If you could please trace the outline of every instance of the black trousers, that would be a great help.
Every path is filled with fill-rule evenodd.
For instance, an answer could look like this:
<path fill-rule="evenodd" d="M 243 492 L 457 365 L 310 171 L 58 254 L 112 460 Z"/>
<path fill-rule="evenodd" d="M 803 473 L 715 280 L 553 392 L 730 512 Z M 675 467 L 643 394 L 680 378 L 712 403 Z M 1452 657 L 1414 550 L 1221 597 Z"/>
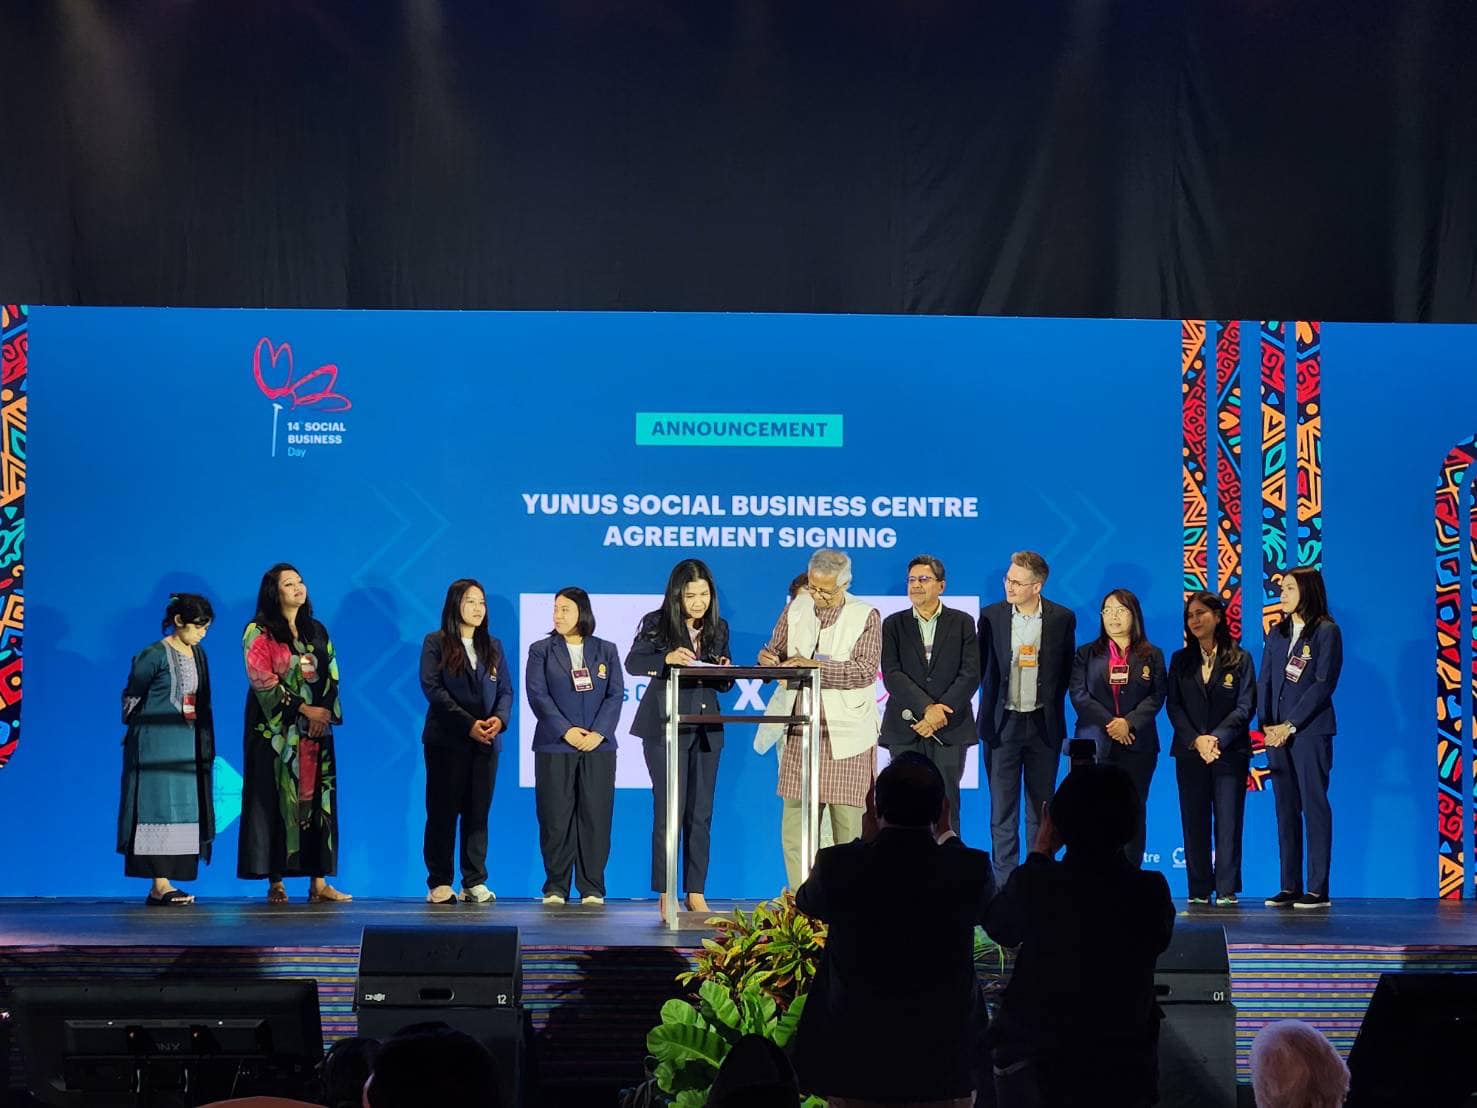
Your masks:
<path fill-rule="evenodd" d="M 1053 796 L 1061 758 L 1060 749 L 1046 737 L 1044 709 L 1031 712 L 1005 712 L 999 746 L 985 748 L 985 766 L 990 790 L 992 858 L 997 888 L 1001 888 L 1020 861 L 1020 804 L 1023 777 L 1026 797 L 1025 825 L 1028 851 L 1034 847 L 1042 806 Z"/>
<path fill-rule="evenodd" d="M 605 868 L 609 857 L 616 771 L 616 751 L 612 749 L 583 752 L 570 748 L 570 752 L 534 752 L 535 798 L 545 872 L 542 894 L 568 897 L 573 867 L 575 884 L 582 897 L 606 895 Z"/>
<path fill-rule="evenodd" d="M 961 801 L 960 784 L 970 743 L 955 746 L 943 745 L 930 739 L 920 737 L 909 740 L 891 740 L 888 749 L 890 757 L 894 759 L 908 752 L 915 752 L 923 755 L 938 768 L 943 778 L 948 809 L 949 826 L 963 839 L 960 812 Z"/>
<path fill-rule="evenodd" d="M 484 751 L 425 745 L 427 815 L 423 847 L 428 889 L 453 884 L 453 854 L 460 822 L 460 860 L 463 889 L 486 883 L 487 828 L 498 759 L 497 750 Z"/>
<path fill-rule="evenodd" d="M 1196 753 L 1175 757 L 1189 892 L 1191 898 L 1207 898 L 1213 891 L 1220 899 L 1238 894 L 1241 888 L 1241 859 L 1248 759 L 1243 755 L 1225 754 L 1208 765 Z"/>
<path fill-rule="evenodd" d="M 1141 802 L 1135 837 L 1125 846 L 1125 854 L 1135 867 L 1142 867 L 1146 840 L 1146 815 L 1152 777 L 1157 764 L 1157 754 L 1141 752 L 1109 740 L 1104 761 L 1117 765 L 1124 769 L 1132 780 Z"/>
<path fill-rule="evenodd" d="M 704 893 L 709 862 L 711 820 L 721 748 L 710 749 L 706 735 L 700 734 L 694 738 L 682 738 L 679 753 L 679 778 L 678 789 L 680 830 L 681 880 L 686 893 Z M 653 788 L 653 814 L 651 887 L 654 892 L 677 892 L 666 888 L 666 750 L 664 741 L 643 741 L 643 753 Z"/>

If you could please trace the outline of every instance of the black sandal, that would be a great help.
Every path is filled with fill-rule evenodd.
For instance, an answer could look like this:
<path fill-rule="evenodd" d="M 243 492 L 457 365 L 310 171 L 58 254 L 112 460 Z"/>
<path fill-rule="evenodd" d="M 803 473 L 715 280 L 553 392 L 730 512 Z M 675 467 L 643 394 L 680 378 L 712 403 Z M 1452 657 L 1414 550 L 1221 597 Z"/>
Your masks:
<path fill-rule="evenodd" d="M 183 890 L 176 888 L 170 890 L 159 897 L 155 897 L 151 892 L 146 898 L 146 905 L 152 907 L 176 907 L 188 905 L 193 902 L 191 895 Z"/>

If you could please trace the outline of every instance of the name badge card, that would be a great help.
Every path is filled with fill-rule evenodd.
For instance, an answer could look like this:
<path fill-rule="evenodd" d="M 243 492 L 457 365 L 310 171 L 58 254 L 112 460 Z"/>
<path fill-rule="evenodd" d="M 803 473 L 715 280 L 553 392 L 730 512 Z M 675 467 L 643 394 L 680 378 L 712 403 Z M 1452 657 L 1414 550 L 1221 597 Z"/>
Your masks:
<path fill-rule="evenodd" d="M 593 683 L 589 669 L 585 667 L 571 669 L 575 691 L 582 692 L 588 692 L 593 690 Z"/>
<path fill-rule="evenodd" d="M 1129 666 L 1126 663 L 1122 664 L 1110 664 L 1109 671 L 1109 682 L 1111 686 L 1126 686 L 1129 680 Z"/>
<path fill-rule="evenodd" d="M 1285 679 L 1290 683 L 1298 683 L 1309 661 L 1307 657 L 1292 655 L 1287 660 L 1285 671 Z"/>
<path fill-rule="evenodd" d="M 197 718 L 196 709 L 196 694 L 192 693 L 184 694 L 182 705 L 182 712 L 185 719 L 189 721 L 193 721 Z"/>
<path fill-rule="evenodd" d="M 300 671 L 303 679 L 309 682 L 316 681 L 318 676 L 315 657 L 311 653 L 306 653 L 300 656 Z"/>
<path fill-rule="evenodd" d="M 1017 664 L 1020 668 L 1036 668 L 1038 664 L 1037 646 L 1033 644 L 1021 644 L 1018 651 Z"/>

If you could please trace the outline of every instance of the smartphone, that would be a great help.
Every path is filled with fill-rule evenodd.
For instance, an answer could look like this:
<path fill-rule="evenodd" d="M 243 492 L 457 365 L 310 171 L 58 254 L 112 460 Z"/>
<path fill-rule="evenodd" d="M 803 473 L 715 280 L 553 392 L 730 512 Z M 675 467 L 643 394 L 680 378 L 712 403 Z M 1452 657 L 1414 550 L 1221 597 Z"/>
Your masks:
<path fill-rule="evenodd" d="M 1091 739 L 1074 738 L 1068 742 L 1068 755 L 1069 761 L 1072 766 L 1093 764 L 1096 759 L 1096 742 Z"/>

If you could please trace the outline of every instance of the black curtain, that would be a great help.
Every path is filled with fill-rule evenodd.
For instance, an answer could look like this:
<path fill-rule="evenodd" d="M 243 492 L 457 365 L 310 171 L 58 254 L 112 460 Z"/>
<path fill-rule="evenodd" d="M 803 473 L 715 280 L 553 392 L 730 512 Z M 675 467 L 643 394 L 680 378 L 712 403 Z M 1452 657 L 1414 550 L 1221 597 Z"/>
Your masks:
<path fill-rule="evenodd" d="M 0 10 L 0 298 L 36 303 L 384 308 L 704 310 L 1477 321 L 1477 16 L 1469 0 L 1016 0 L 1012 3 L 932 0 L 525 0 L 254 0 L 250 3 L 14 0 Z"/>

